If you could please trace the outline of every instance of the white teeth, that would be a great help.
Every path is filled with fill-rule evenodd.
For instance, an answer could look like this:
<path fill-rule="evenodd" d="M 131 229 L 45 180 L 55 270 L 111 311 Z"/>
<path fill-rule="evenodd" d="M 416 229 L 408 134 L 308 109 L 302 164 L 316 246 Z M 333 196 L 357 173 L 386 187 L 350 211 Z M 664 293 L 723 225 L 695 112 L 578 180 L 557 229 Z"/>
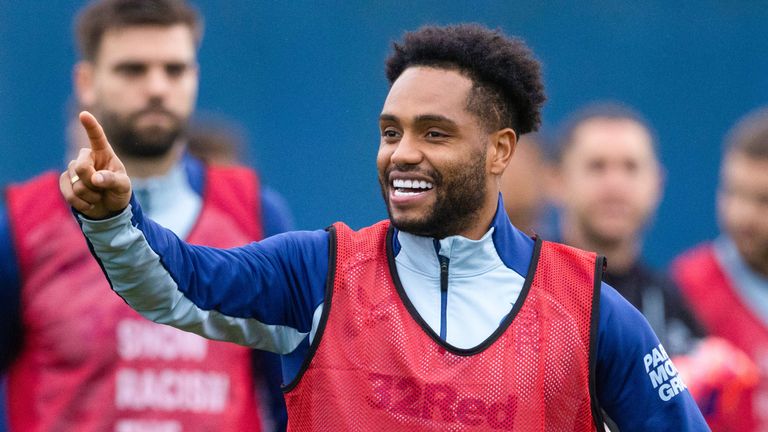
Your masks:
<path fill-rule="evenodd" d="M 404 191 L 397 189 L 394 191 L 394 195 L 397 196 L 411 196 L 419 194 L 423 192 L 414 192 Z"/>
<path fill-rule="evenodd" d="M 427 190 L 432 189 L 433 186 L 431 182 L 409 179 L 396 179 L 392 181 L 393 188 L 418 189 L 423 189 Z"/>

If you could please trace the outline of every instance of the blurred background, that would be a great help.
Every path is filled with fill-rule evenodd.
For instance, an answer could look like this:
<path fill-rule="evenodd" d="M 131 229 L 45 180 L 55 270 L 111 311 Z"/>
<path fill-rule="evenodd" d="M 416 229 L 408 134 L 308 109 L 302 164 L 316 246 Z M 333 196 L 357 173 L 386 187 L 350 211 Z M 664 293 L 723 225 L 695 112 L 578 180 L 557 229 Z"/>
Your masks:
<path fill-rule="evenodd" d="M 669 259 L 691 244 L 716 236 L 714 200 L 721 141 L 727 130 L 742 114 L 768 101 L 768 38 L 765 33 L 768 11 L 765 2 L 729 1 L 694 2 L 682 8 L 669 2 L 590 1 L 581 2 L 438 1 L 409 4 L 399 1 L 355 2 L 272 2 L 247 0 L 195 1 L 205 18 L 206 29 L 200 56 L 201 84 L 198 105 L 200 112 L 225 115 L 242 123 L 248 141 L 247 162 L 259 169 L 265 182 L 282 193 L 293 210 L 298 229 L 317 229 L 340 219 L 357 228 L 386 217 L 376 178 L 375 160 L 378 144 L 377 118 L 388 88 L 382 65 L 393 40 L 399 39 L 403 32 L 430 23 L 478 22 L 524 38 L 542 62 L 549 100 L 544 111 L 543 133 L 550 133 L 569 111 L 594 99 L 612 99 L 632 105 L 646 116 L 659 136 L 661 157 L 666 169 L 665 197 L 645 244 L 646 259 L 657 267 L 665 267 Z M 25 2 L 0 1 L 0 184 L 23 180 L 47 168 L 64 169 L 65 134 L 71 91 L 71 68 L 77 58 L 72 39 L 72 19 L 83 1 Z"/>

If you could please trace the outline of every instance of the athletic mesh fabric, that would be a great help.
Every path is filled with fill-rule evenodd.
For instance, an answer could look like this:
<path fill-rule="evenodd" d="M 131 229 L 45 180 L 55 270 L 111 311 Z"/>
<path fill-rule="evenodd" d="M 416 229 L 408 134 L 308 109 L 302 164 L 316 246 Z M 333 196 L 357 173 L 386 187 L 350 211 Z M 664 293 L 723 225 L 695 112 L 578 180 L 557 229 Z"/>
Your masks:
<path fill-rule="evenodd" d="M 113 292 L 96 260 L 91 257 L 81 231 L 57 188 L 59 173 L 50 172 L 28 182 L 8 189 L 8 207 L 22 278 L 23 321 L 27 331 L 23 350 L 8 372 L 8 408 L 10 429 L 14 431 L 181 431 L 260 431 L 258 403 L 255 399 L 251 350 L 231 343 L 212 341 L 144 319 Z M 251 216 L 259 197 L 254 193 L 235 197 L 226 190 L 253 191 L 256 186 L 254 176 L 228 168 L 208 170 L 203 208 L 188 239 L 191 243 L 220 247 L 233 247 L 258 238 L 260 221 Z"/>
<path fill-rule="evenodd" d="M 559 245 L 543 243 L 534 279 L 527 294 L 525 288 L 519 300 L 524 302 L 511 321 L 505 320 L 501 327 L 508 326 L 498 337 L 470 352 L 456 350 L 431 338 L 408 311 L 393 282 L 386 250 L 386 233 L 389 225 L 386 221 L 355 233 L 343 224 L 335 225 L 337 239 L 335 277 L 330 305 L 326 302 L 327 321 L 314 342 L 320 344 L 299 382 L 286 396 L 289 412 L 289 431 L 483 431 L 496 430 L 543 431 L 594 431 L 589 392 L 589 355 L 595 256 Z"/>

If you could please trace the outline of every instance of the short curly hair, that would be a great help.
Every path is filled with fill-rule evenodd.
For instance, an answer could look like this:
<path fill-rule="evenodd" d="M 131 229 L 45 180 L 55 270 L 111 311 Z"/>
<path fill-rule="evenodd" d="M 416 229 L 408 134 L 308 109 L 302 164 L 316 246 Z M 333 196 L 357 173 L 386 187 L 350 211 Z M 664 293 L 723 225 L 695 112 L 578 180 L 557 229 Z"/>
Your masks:
<path fill-rule="evenodd" d="M 85 60 L 92 61 L 96 59 L 103 37 L 108 30 L 133 26 L 152 25 L 167 27 L 179 24 L 188 26 L 192 31 L 195 38 L 195 42 L 198 46 L 202 37 L 203 27 L 202 18 L 196 9 L 184 0 L 94 0 L 81 10 L 77 18 L 75 32 L 79 52 Z"/>
<path fill-rule="evenodd" d="M 408 67 L 425 66 L 459 71 L 474 82 L 467 103 L 468 110 L 478 116 L 488 131 L 511 127 L 519 135 L 537 130 L 541 121 L 540 109 L 546 99 L 539 63 L 522 40 L 505 36 L 500 30 L 491 30 L 478 24 L 462 24 L 449 26 L 427 26 L 405 34 L 402 41 L 393 43 L 393 51 L 386 62 L 386 75 L 391 85 Z"/>

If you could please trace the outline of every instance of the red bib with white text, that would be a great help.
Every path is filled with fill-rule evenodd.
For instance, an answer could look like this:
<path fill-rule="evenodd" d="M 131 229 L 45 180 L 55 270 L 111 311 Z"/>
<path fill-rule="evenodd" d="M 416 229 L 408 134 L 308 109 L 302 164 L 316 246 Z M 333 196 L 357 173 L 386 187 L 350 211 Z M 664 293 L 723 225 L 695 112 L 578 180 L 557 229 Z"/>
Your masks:
<path fill-rule="evenodd" d="M 8 211 L 21 274 L 22 289 L 21 296 L 24 343 L 21 353 L 9 371 L 9 418 L 12 431 L 75 431 L 158 432 L 260 430 L 260 424 L 254 392 L 250 350 L 236 345 L 213 341 L 144 319 L 112 291 L 97 261 L 93 258 L 69 208 L 58 191 L 58 174 L 47 173 L 26 183 L 8 188 Z M 222 247 L 236 246 L 261 238 L 258 179 L 251 171 L 241 168 L 212 168 L 207 169 L 203 208 L 188 240 L 193 243 Z"/>

